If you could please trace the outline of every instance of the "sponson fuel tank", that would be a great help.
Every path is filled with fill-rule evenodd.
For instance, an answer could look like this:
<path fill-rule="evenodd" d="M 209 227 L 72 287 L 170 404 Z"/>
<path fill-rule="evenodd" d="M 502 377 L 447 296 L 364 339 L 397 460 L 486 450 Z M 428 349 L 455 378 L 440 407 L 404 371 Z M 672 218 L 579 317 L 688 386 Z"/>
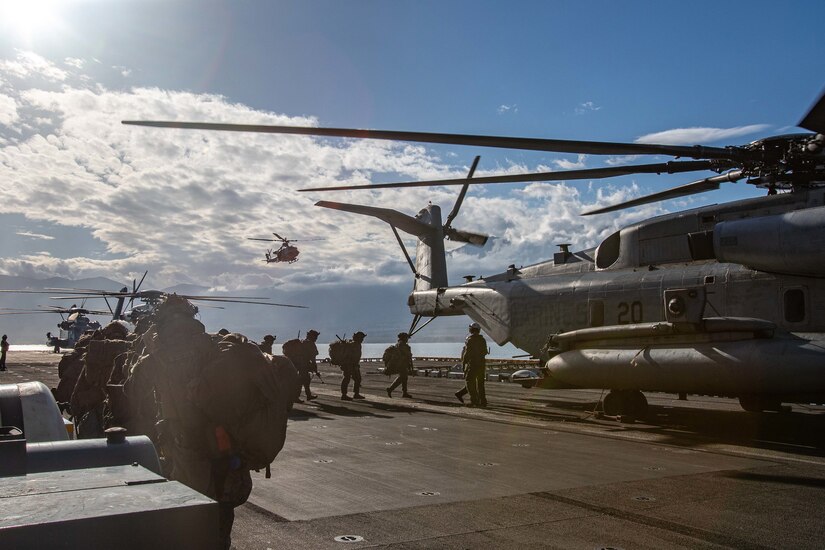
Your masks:
<path fill-rule="evenodd" d="M 550 375 L 543 385 L 591 388 L 634 389 L 645 391 L 682 392 L 719 395 L 763 394 L 811 399 L 825 396 L 825 366 L 822 362 L 822 351 L 825 341 L 789 337 L 689 343 L 607 347 L 603 348 L 575 349 L 563 352 L 549 360 L 546 365 Z M 793 357 L 793 376 L 788 375 L 788 357 Z"/>
<path fill-rule="evenodd" d="M 713 230 L 713 245 L 716 258 L 721 262 L 738 263 L 754 269 L 768 272 L 810 276 L 825 276 L 825 205 L 781 214 L 736 220 L 723 221 L 716 224 Z"/>

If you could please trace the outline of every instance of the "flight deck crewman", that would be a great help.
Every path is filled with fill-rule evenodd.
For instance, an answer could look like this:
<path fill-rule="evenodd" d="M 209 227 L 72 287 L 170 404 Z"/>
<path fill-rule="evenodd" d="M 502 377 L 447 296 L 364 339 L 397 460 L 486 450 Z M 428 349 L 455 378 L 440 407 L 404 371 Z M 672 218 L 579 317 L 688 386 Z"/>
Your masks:
<path fill-rule="evenodd" d="M 486 370 L 486 356 L 489 352 L 486 341 L 480 333 L 480 325 L 474 321 L 469 327 L 469 334 L 466 339 L 461 358 L 466 382 L 466 387 L 471 399 L 471 406 L 487 407 L 485 386 Z"/>

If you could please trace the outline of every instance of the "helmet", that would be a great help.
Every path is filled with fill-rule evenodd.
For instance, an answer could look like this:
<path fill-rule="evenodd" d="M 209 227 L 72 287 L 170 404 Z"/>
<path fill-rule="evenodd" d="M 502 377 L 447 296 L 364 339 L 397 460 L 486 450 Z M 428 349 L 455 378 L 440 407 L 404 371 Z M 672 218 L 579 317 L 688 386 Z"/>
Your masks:
<path fill-rule="evenodd" d="M 275 341 L 276 339 L 276 337 L 270 334 L 266 334 L 263 339 L 265 342 L 268 341 Z"/>
<path fill-rule="evenodd" d="M 362 340 L 367 336 L 364 332 L 360 331 L 358 331 L 353 335 L 353 339 L 356 340 Z"/>
<path fill-rule="evenodd" d="M 319 336 L 320 334 L 319 332 L 313 329 L 312 329 L 307 332 L 307 337 L 311 338 Z"/>
<path fill-rule="evenodd" d="M 405 332 L 400 332 L 402 333 L 398 333 L 397 338 L 403 340 L 408 340 L 409 338 L 409 334 Z"/>
<path fill-rule="evenodd" d="M 472 330 L 476 330 L 480 331 L 481 328 L 479 324 L 480 323 L 474 322 L 469 325 L 469 329 Z"/>

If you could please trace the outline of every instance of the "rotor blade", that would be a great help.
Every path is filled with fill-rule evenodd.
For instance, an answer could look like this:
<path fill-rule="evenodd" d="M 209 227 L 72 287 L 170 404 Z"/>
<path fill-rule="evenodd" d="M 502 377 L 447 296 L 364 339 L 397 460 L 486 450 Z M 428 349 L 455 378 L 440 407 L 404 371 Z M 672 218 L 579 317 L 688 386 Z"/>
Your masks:
<path fill-rule="evenodd" d="M 815 132 L 825 134 L 825 90 L 798 125 L 799 126 Z"/>
<path fill-rule="evenodd" d="M 443 227 L 446 234 L 451 227 L 451 224 L 457 215 L 469 188 L 470 182 L 469 182 L 472 178 L 480 160 L 480 156 L 476 156 L 470 168 L 466 181 L 463 186 L 451 211 L 447 217 Z"/>
<path fill-rule="evenodd" d="M 267 297 L 245 296 L 219 296 L 197 295 L 177 295 L 180 297 L 187 299 L 220 300 L 252 300 L 265 301 L 271 299 Z"/>
<path fill-rule="evenodd" d="M 141 279 L 134 288 L 134 292 L 137 292 L 140 288 L 146 277 L 148 273 L 148 271 L 147 269 L 144 273 L 144 274 Z"/>
<path fill-rule="evenodd" d="M 278 234 L 273 232 L 273 235 L 278 239 L 276 240 L 285 241 L 288 240 L 284 238 L 279 235 Z"/>
<path fill-rule="evenodd" d="M 580 215 L 591 215 L 605 213 L 650 203 L 704 192 L 718 189 L 721 183 L 730 182 L 734 182 L 740 179 L 744 176 L 741 170 L 735 170 L 724 174 L 700 180 L 664 191 L 656 193 L 603 208 L 584 212 Z"/>
<path fill-rule="evenodd" d="M 322 207 L 360 214 L 374 217 L 384 221 L 394 227 L 415 236 L 419 236 L 430 234 L 433 228 L 416 218 L 391 209 L 326 201 L 319 201 L 314 205 Z"/>
<path fill-rule="evenodd" d="M 483 246 L 489 238 L 489 236 L 477 233 L 470 232 L 449 228 L 445 233 L 447 239 L 457 242 L 464 242 L 479 246 Z"/>
<path fill-rule="evenodd" d="M 504 175 L 473 178 L 469 183 L 473 185 L 503 183 L 518 183 L 536 181 L 559 181 L 583 179 L 597 179 L 642 173 L 676 173 L 714 169 L 722 166 L 717 162 L 701 160 L 703 161 L 690 161 L 659 163 L 640 165 L 617 166 L 613 167 L 563 171 L 519 174 Z M 315 191 L 330 191 L 364 189 L 397 188 L 464 185 L 468 183 L 467 178 L 453 179 L 390 183 L 298 189 L 302 192 Z M 723 168 L 730 167 L 726 164 Z"/>
<path fill-rule="evenodd" d="M 229 303 L 244 303 L 249 304 L 273 306 L 295 308 L 308 309 L 308 306 L 276 303 L 244 300 L 228 300 L 216 298 L 206 298 L 202 297 L 194 298 L 184 296 L 180 296 L 189 300 L 198 301 L 209 301 Z"/>
<path fill-rule="evenodd" d="M 342 128 L 294 127 L 287 126 L 161 121 L 122 121 L 123 124 L 165 128 L 192 129 L 301 135 L 331 137 L 345 137 L 461 145 L 570 153 L 617 155 L 662 155 L 693 158 L 731 159 L 750 155 L 747 151 L 737 148 L 722 148 L 698 146 L 681 146 L 633 143 L 583 141 L 512 137 L 420 132 L 392 131 Z"/>
<path fill-rule="evenodd" d="M 270 242 L 275 242 L 279 239 L 272 239 L 266 238 L 268 239 L 262 238 L 247 238 L 247 240 L 263 241 Z"/>

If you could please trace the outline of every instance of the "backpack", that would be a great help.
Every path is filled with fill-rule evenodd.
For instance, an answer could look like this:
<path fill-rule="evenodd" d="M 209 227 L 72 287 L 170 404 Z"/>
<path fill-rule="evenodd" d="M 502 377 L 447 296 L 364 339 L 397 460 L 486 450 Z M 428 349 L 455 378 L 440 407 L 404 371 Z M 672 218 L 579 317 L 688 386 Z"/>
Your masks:
<path fill-rule="evenodd" d="M 329 349 L 330 363 L 341 367 L 350 366 L 358 362 L 358 344 L 351 340 L 343 340 L 339 339 L 329 345 Z"/>
<path fill-rule="evenodd" d="M 398 374 L 397 361 L 399 354 L 398 348 L 394 345 L 390 345 L 385 350 L 382 356 L 382 360 L 384 364 L 385 368 L 384 374 L 387 375 Z"/>
<path fill-rule="evenodd" d="M 282 346 L 282 353 L 292 361 L 296 368 L 303 364 L 304 360 L 303 356 L 304 354 L 304 350 L 303 343 L 297 338 L 286 341 Z"/>
<path fill-rule="evenodd" d="M 263 469 L 272 462 L 283 446 L 286 435 L 287 417 L 297 382 L 297 373 L 288 360 L 282 357 L 265 355 L 256 345 L 248 342 L 234 342 L 228 343 L 225 338 L 218 356 L 203 368 L 190 387 L 192 400 L 201 413 L 212 425 L 228 434 L 232 454 L 241 458 L 248 469 Z M 224 451 L 219 445 L 217 451 Z"/>

